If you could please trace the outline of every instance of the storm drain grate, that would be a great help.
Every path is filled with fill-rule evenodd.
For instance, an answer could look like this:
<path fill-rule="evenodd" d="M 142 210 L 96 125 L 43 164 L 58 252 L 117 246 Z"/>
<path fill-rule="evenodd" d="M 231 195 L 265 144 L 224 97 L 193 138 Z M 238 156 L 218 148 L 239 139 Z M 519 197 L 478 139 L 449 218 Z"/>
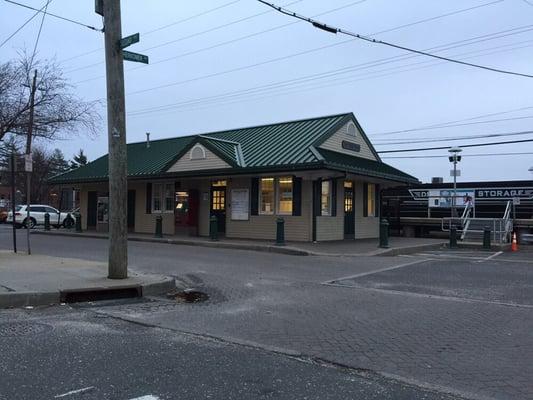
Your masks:
<path fill-rule="evenodd" d="M 62 303 L 71 303 L 86 302 L 121 299 L 137 298 L 142 296 L 142 289 L 139 285 L 138 287 L 113 288 L 90 290 L 85 290 L 63 291 L 60 295 L 60 299 Z"/>
<path fill-rule="evenodd" d="M 51 325 L 39 323 L 19 322 L 14 322 L 10 323 L 0 323 L 0 337 L 16 337 L 20 336 L 41 334 L 50 330 L 53 328 Z"/>

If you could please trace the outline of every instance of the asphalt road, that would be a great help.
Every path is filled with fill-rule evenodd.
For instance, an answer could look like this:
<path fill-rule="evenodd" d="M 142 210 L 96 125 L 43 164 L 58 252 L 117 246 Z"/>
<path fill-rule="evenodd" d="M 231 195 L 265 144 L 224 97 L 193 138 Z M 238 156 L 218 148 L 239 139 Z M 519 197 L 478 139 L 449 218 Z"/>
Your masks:
<path fill-rule="evenodd" d="M 272 358 L 271 369 L 277 363 L 311 361 L 309 377 L 325 367 L 320 362 L 347 368 L 328 370 L 339 375 L 370 370 L 356 382 L 371 386 L 370 394 L 380 385 L 387 390 L 379 398 L 402 398 L 401 383 L 408 383 L 411 398 L 437 398 L 445 393 L 472 399 L 533 399 L 532 367 L 533 351 L 533 282 L 531 253 L 504 254 L 466 251 L 424 253 L 406 257 L 307 257 L 148 243 L 131 242 L 129 246 L 130 266 L 135 269 L 177 276 L 210 296 L 206 303 L 184 304 L 164 299 L 132 304 L 94 304 L 69 310 L 69 317 L 88 322 L 91 314 L 108 317 L 105 321 L 121 321 L 127 333 L 141 323 L 147 330 L 145 337 L 156 341 L 159 330 L 179 339 L 194 334 L 196 347 L 215 338 L 229 348 L 252 354 L 265 354 Z M 32 244 L 34 254 L 46 254 L 105 261 L 107 240 L 34 235 Z M 372 398 L 352 387 L 352 392 L 331 392 L 339 398 Z M 0 248 L 9 248 L 9 230 L 0 227 Z M 306 398 L 287 393 L 274 398 Z M 338 375 L 330 378 L 342 386 L 345 382 Z M 71 344 L 69 356 L 77 353 L 78 345 Z M 249 392 L 240 392 L 233 398 L 246 398 Z M 285 381 L 281 386 L 299 387 L 292 382 Z M 38 321 L 42 311 L 33 310 Z M 131 341 L 126 333 L 123 346 Z M 240 380 L 236 373 L 229 381 Z M 160 396 L 169 396 L 161 387 Z M 289 368 L 285 377 L 293 378 Z M 131 339 L 132 348 L 140 345 Z M 46 312 L 54 313 L 60 306 Z M 249 368 L 254 375 L 260 373 Z"/>

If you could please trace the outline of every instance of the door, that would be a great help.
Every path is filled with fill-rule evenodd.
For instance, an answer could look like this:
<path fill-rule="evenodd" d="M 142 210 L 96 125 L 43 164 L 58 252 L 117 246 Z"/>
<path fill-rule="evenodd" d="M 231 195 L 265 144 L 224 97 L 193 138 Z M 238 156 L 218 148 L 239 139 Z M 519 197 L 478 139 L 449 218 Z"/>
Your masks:
<path fill-rule="evenodd" d="M 226 221 L 226 181 L 224 180 L 213 181 L 211 187 L 211 206 L 210 215 L 213 215 L 217 217 L 218 233 L 225 233 Z"/>
<path fill-rule="evenodd" d="M 354 203 L 354 185 L 352 181 L 345 181 L 344 184 L 344 235 L 352 237 L 355 233 L 355 226 Z"/>
<path fill-rule="evenodd" d="M 45 208 L 41 206 L 30 206 L 30 218 L 36 219 L 35 220 L 37 225 L 41 225 L 44 224 L 44 220 Z"/>
<path fill-rule="evenodd" d="M 96 227 L 97 219 L 97 192 L 95 191 L 89 191 L 88 193 L 87 206 L 87 227 L 90 228 L 94 228 Z"/>
<path fill-rule="evenodd" d="M 128 190 L 127 203 L 127 223 L 128 231 L 133 232 L 135 228 L 135 205 L 136 191 L 134 190 Z"/>

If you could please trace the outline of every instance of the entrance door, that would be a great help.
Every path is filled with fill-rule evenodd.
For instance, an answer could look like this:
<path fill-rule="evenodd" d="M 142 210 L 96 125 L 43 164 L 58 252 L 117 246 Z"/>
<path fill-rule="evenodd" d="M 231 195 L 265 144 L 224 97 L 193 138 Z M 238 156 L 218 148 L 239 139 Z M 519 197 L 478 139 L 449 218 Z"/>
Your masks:
<path fill-rule="evenodd" d="M 218 233 L 225 233 L 226 221 L 226 180 L 219 180 L 217 181 L 213 181 L 211 187 L 211 209 L 210 215 L 214 215 L 217 217 L 218 225 Z"/>
<path fill-rule="evenodd" d="M 135 228 L 135 203 L 136 191 L 134 190 L 128 190 L 127 203 L 127 221 L 128 231 L 129 231 L 133 232 Z"/>
<path fill-rule="evenodd" d="M 354 203 L 354 186 L 352 181 L 344 181 L 344 186 L 344 235 L 353 237 L 355 233 L 355 226 Z"/>
<path fill-rule="evenodd" d="M 96 229 L 97 219 L 97 192 L 95 191 L 89 191 L 88 193 L 87 204 L 87 226 L 90 230 L 90 228 Z"/>

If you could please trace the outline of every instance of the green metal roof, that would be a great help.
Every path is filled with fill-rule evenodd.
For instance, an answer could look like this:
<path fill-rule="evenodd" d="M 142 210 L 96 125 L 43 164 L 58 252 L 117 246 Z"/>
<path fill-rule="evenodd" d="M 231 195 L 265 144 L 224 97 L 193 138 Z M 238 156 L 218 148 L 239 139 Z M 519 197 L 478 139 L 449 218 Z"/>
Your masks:
<path fill-rule="evenodd" d="M 201 143 L 231 165 L 235 173 L 275 168 L 286 169 L 308 168 L 313 165 L 322 166 L 329 163 L 322 155 L 330 153 L 320 149 L 320 153 L 315 148 L 346 122 L 350 120 L 357 122 L 352 112 L 335 115 L 217 132 L 151 141 L 149 147 L 143 142 L 127 144 L 128 164 L 128 177 L 136 178 L 165 175 L 168 168 L 180 158 L 196 143 Z M 49 183 L 76 183 L 107 180 L 108 159 L 106 155 L 82 167 L 52 178 Z M 377 168 L 383 165 L 389 168 L 389 174 L 397 178 L 394 180 L 416 179 L 380 162 L 371 165 L 362 161 L 367 168 L 360 171 L 370 171 L 373 167 Z M 364 160 L 358 157 L 346 156 L 342 160 L 347 165 L 348 161 L 357 164 L 354 160 Z M 331 164 L 338 167 L 342 164 Z M 368 143 L 372 150 L 372 145 Z"/>

